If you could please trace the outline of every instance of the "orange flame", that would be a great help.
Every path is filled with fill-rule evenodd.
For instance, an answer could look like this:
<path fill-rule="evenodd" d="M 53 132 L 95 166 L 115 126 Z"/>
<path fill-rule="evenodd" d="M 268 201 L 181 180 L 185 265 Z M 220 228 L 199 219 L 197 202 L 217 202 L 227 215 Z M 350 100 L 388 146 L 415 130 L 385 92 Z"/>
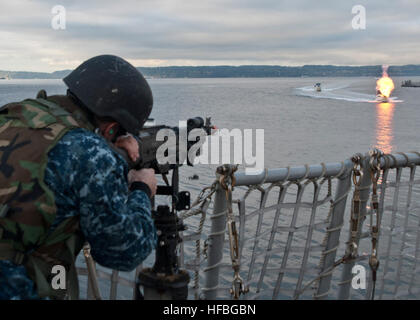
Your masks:
<path fill-rule="evenodd" d="M 393 80 L 388 76 L 387 71 L 387 67 L 383 65 L 383 74 L 381 79 L 377 80 L 377 85 L 376 87 L 377 93 L 387 98 L 389 98 L 391 94 L 395 87 L 394 84 Z"/>

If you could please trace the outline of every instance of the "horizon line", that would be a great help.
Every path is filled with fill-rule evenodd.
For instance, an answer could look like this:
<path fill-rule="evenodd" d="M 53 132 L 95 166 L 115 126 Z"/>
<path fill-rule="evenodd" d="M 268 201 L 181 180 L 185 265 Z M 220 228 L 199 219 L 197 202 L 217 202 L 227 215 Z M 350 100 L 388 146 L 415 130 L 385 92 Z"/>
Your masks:
<path fill-rule="evenodd" d="M 232 67 L 236 68 L 243 67 L 276 67 L 297 68 L 301 68 L 307 66 L 320 66 L 343 67 L 355 67 L 353 68 L 362 67 L 372 67 L 383 66 L 383 64 L 371 65 L 348 65 L 326 64 L 307 64 L 296 66 L 285 65 L 263 64 L 248 64 L 244 65 L 180 65 L 158 66 L 135 66 L 135 68 L 150 68 L 148 69 L 155 68 L 185 68 L 220 67 Z M 66 71 L 71 71 L 75 69 L 62 69 L 60 70 L 55 70 L 51 72 L 43 71 L 36 71 L 14 70 L 0 70 L 0 72 L 19 72 L 38 73 L 53 74 L 51 73 Z M 394 67 L 415 66 L 420 66 L 420 64 L 412 63 L 407 64 L 399 65 L 386 65 L 389 67 Z"/>

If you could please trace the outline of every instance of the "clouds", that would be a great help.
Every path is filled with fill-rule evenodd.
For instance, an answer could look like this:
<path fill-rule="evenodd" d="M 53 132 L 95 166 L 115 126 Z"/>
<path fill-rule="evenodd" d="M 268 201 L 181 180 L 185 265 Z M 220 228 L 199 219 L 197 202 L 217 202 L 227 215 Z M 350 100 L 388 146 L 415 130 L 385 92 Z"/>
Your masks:
<path fill-rule="evenodd" d="M 15 0 L 0 3 L 0 69 L 13 70 L 48 71 L 73 68 L 86 59 L 97 54 L 110 53 L 120 55 L 128 59 L 137 66 L 176 65 L 265 64 L 297 65 L 310 64 L 338 64 L 347 65 L 420 63 L 418 34 L 420 34 L 420 5 L 417 0 L 399 0 L 384 4 L 381 0 L 345 1 L 326 0 L 317 2 L 302 0 L 209 0 L 205 1 L 187 0 L 130 0 L 120 1 L 96 0 L 87 2 L 61 1 L 67 12 L 66 30 L 52 30 L 51 25 L 51 9 L 58 1 Z M 367 13 L 367 30 L 356 31 L 351 28 L 352 13 L 351 9 L 354 4 L 365 4 Z"/>

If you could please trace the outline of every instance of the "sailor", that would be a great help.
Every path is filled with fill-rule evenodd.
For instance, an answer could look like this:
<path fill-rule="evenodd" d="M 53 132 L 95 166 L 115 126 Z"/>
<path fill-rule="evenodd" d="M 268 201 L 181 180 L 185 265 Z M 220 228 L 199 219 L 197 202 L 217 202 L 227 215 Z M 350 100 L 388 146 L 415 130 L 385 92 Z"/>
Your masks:
<path fill-rule="evenodd" d="M 121 155 L 115 151 L 115 147 L 125 149 L 133 161 L 138 157 L 138 145 L 130 134 L 136 135 L 150 115 L 153 104 L 152 92 L 147 82 L 138 70 L 121 58 L 109 55 L 103 55 L 89 59 L 63 79 L 68 88 L 67 95 L 47 96 L 45 91 L 40 91 L 37 98 L 5 105 L 0 110 L 0 299 L 78 299 L 78 280 L 74 262 L 85 241 L 89 242 L 92 256 L 100 265 L 117 270 L 130 271 L 140 264 L 154 249 L 157 237 L 151 214 L 151 198 L 156 193 L 157 183 L 153 169 L 129 170 L 127 163 Z M 65 284 L 53 285 L 53 267 L 58 265 L 65 270 Z"/>

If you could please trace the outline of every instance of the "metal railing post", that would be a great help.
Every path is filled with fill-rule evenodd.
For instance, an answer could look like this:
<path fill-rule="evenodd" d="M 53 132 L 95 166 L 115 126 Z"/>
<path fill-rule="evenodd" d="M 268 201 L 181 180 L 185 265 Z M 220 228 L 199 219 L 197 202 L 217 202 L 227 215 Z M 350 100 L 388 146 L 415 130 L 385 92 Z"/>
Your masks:
<path fill-rule="evenodd" d="M 213 213 L 210 217 L 211 221 L 211 230 L 209 235 L 208 252 L 208 266 L 204 269 L 205 277 L 205 288 L 203 288 L 204 298 L 208 300 L 213 300 L 217 298 L 219 279 L 220 264 L 222 260 L 223 256 L 224 242 L 226 226 L 226 216 L 227 206 L 226 193 L 223 189 L 220 184 L 217 184 L 214 200 L 214 206 Z"/>
<path fill-rule="evenodd" d="M 362 180 L 360 186 L 360 216 L 356 241 L 357 247 L 359 244 L 363 224 L 366 218 L 367 210 L 367 204 L 369 200 L 370 191 L 372 182 L 371 179 L 369 167 L 369 157 L 365 156 L 362 161 L 363 165 L 363 175 Z M 352 279 L 353 278 L 352 269 L 355 264 L 355 260 L 351 260 L 351 261 L 344 263 L 341 280 L 339 284 L 339 288 L 338 299 L 343 300 L 349 299 Z M 349 241 L 351 241 L 351 233 L 349 230 Z"/>
<path fill-rule="evenodd" d="M 325 249 L 323 253 L 324 257 L 320 273 L 321 274 L 332 268 L 335 262 L 339 243 L 341 230 L 343 225 L 345 209 L 349 190 L 351 187 L 351 171 L 349 167 L 346 173 L 339 179 L 334 200 L 335 205 L 333 209 L 331 221 L 328 227 L 328 236 Z M 315 299 L 325 299 L 328 297 L 328 293 L 331 284 L 332 274 L 328 274 L 320 278 L 319 284 L 317 292 L 314 296 Z"/>

